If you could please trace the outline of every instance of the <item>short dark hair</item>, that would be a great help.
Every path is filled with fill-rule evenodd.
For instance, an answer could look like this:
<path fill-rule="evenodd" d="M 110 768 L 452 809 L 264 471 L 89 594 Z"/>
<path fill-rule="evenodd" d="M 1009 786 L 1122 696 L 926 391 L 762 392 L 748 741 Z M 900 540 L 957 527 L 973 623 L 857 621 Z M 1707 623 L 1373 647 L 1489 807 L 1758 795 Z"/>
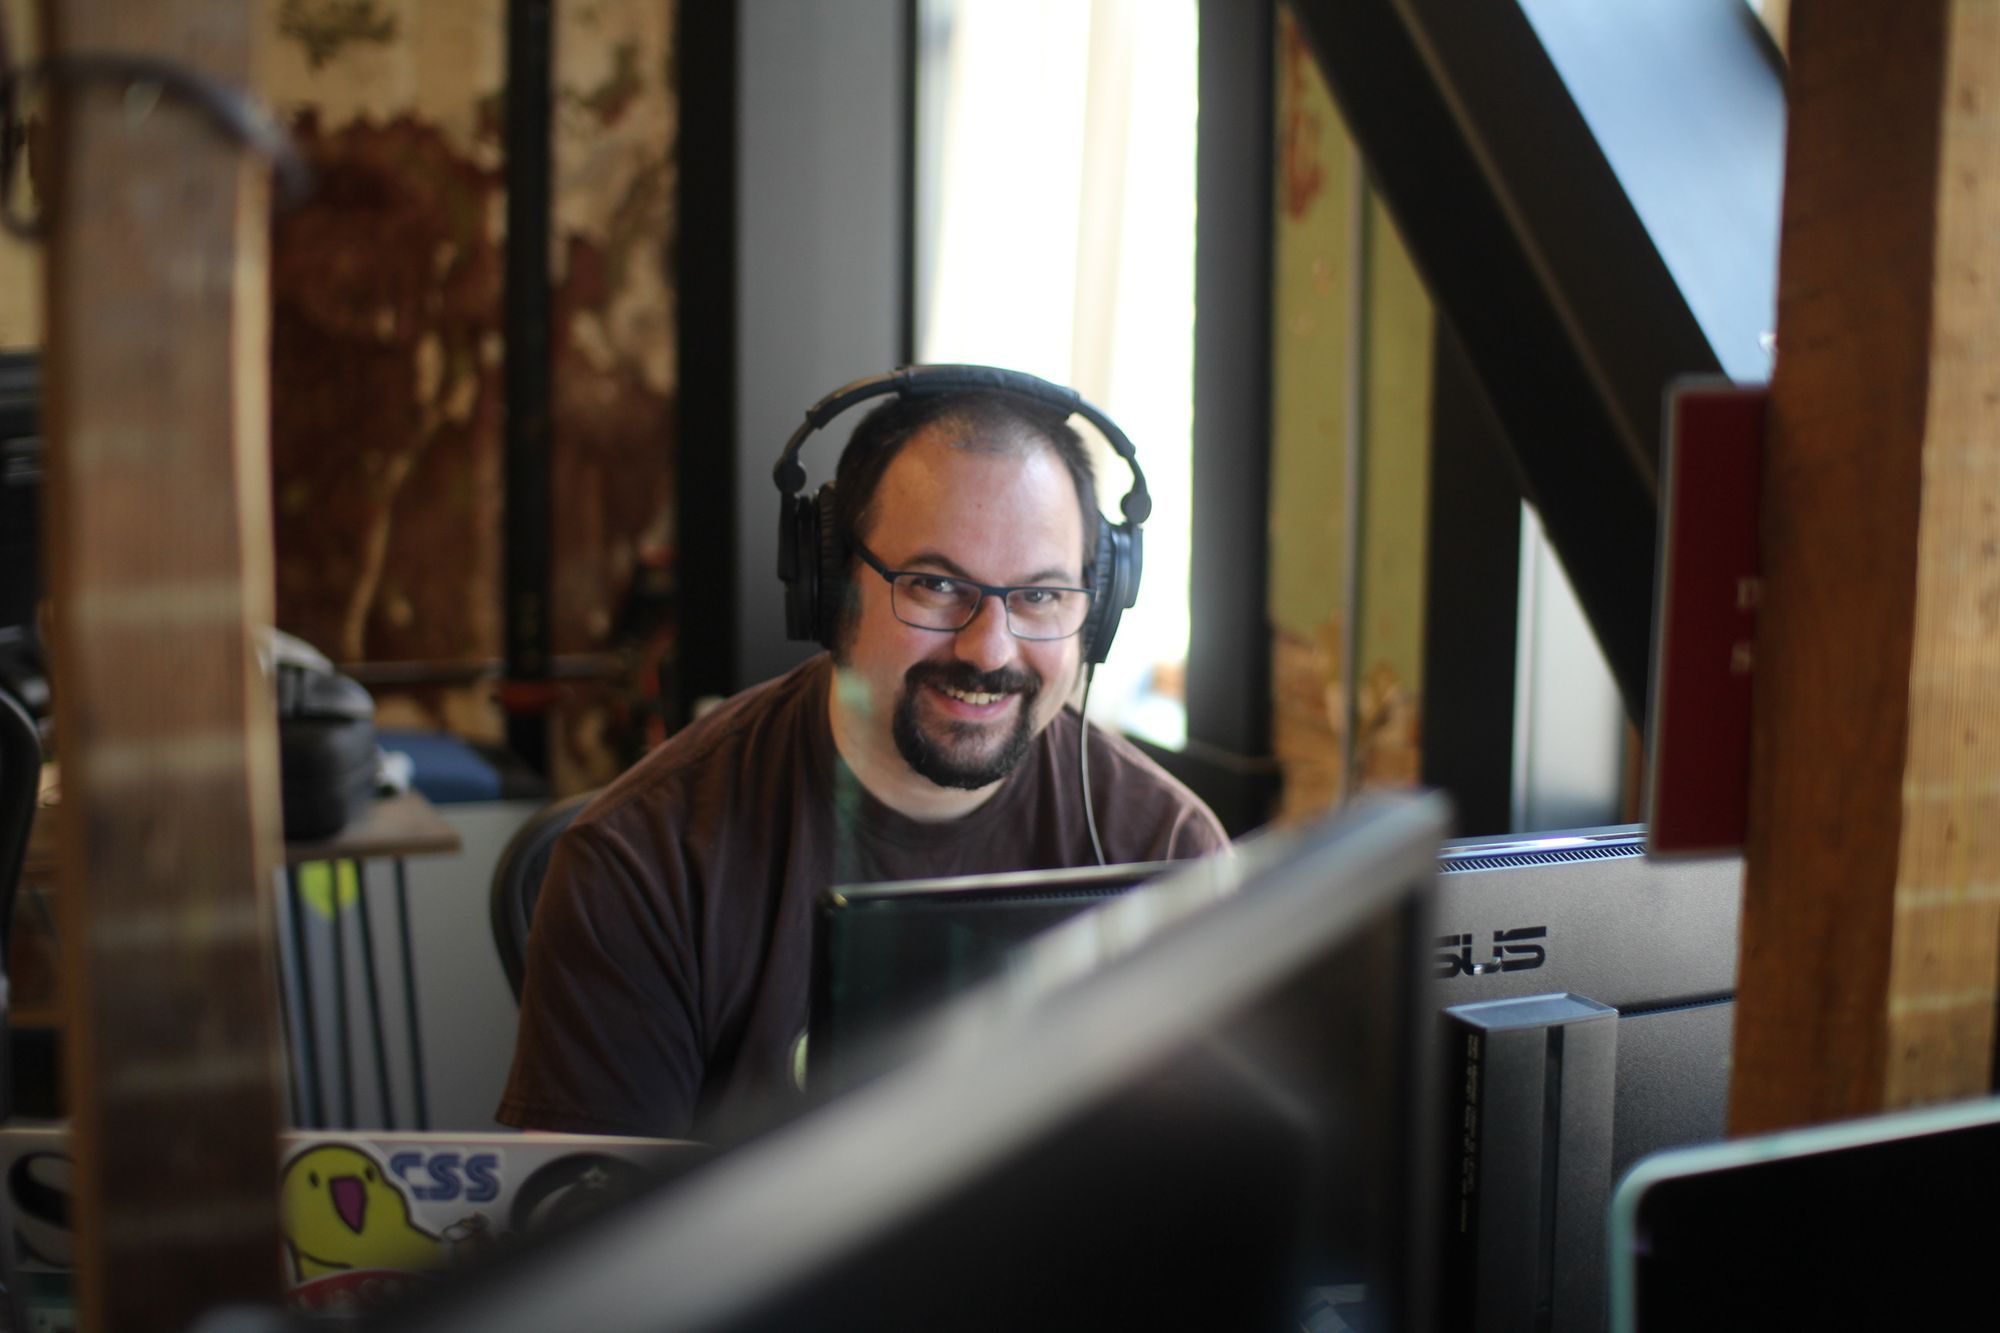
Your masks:
<path fill-rule="evenodd" d="M 897 396 L 870 412 L 856 427 L 839 460 L 834 481 L 834 522 L 843 549 L 851 554 L 855 537 L 871 522 L 876 491 L 891 462 L 911 439 L 934 425 L 948 425 L 971 437 L 1001 438 L 1026 436 L 1044 443 L 1059 458 L 1074 483 L 1082 513 L 1085 566 L 1093 561 L 1100 518 L 1093 471 L 1083 440 L 1060 411 L 1033 398 L 1002 390 L 979 389 Z"/>
<path fill-rule="evenodd" d="M 1033 397 L 1005 390 L 980 388 L 894 396 L 861 418 L 840 457 L 834 479 L 833 519 L 836 538 L 851 570 L 855 538 L 872 521 L 874 500 L 882 478 L 902 448 L 925 429 L 945 424 L 968 437 L 1000 440 L 1025 438 L 1045 445 L 1057 456 L 1072 479 L 1081 508 L 1084 548 L 1081 552 L 1086 584 L 1093 578 L 1100 515 L 1093 471 L 1085 443 L 1061 410 Z M 840 590 L 843 641 L 859 611 L 849 584 Z"/>

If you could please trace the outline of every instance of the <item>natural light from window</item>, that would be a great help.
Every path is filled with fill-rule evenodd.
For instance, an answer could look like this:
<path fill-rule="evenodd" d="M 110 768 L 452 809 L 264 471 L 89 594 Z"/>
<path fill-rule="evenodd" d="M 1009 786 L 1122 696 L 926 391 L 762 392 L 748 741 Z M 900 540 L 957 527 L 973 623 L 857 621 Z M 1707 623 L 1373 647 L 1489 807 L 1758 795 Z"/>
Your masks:
<path fill-rule="evenodd" d="M 1118 423 L 1133 442 L 1152 494 L 1139 605 L 1127 613 L 1091 693 L 1091 716 L 1171 748 L 1185 744 L 1184 669 L 1187 651 L 1195 188 L 1196 15 L 1192 0 L 923 0 L 920 22 L 916 335 L 920 361 L 979 362 L 1019 368 L 1074 388 Z M 1105 450 L 1098 471 L 1102 506 L 1114 518 L 1130 474 Z"/>

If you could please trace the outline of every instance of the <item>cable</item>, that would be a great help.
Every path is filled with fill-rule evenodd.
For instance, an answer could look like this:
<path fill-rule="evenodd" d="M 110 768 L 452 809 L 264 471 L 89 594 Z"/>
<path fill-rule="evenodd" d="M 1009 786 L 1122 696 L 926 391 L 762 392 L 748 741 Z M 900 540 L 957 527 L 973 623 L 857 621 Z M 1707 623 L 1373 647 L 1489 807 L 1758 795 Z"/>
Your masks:
<path fill-rule="evenodd" d="M 1096 824 L 1087 757 L 1087 736 L 1089 728 L 1087 709 L 1091 686 L 1094 680 L 1095 664 L 1086 664 L 1082 699 L 1079 706 L 1078 765 L 1087 828 L 1098 866 L 1108 865 Z"/>

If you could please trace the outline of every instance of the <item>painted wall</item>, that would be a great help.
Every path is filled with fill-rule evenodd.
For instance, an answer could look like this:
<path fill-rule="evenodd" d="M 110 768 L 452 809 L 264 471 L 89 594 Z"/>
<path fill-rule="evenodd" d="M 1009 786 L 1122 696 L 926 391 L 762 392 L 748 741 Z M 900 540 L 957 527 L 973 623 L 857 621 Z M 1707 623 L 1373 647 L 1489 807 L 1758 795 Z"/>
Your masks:
<path fill-rule="evenodd" d="M 906 333 L 907 292 L 902 144 L 908 127 L 902 79 L 907 65 L 903 0 L 749 0 L 738 7 L 736 239 L 736 520 L 733 579 L 736 610 L 733 688 L 742 688 L 788 669 L 817 650 L 784 634 L 782 589 L 774 574 L 778 502 L 770 468 L 807 408 L 837 387 L 909 360 Z M 812 491 L 828 479 L 860 410 L 834 423 L 801 451 Z"/>
<path fill-rule="evenodd" d="M 275 223 L 273 254 L 273 448 L 279 623 L 346 663 L 413 664 L 440 678 L 472 674 L 501 656 L 505 44 L 505 0 L 420 4 L 415 0 L 290 0 L 261 9 L 264 93 L 308 156 L 318 181 L 313 198 Z M 671 76 L 674 7 L 654 0 L 582 0 L 556 6 L 553 237 L 554 650 L 599 657 L 603 677 L 562 687 L 552 756 L 559 790 L 602 783 L 645 744 L 648 682 L 670 646 L 664 588 L 671 577 L 674 317 L 670 272 L 675 104 Z M 488 682 L 374 688 L 385 723 L 445 727 L 479 739 L 498 739 L 504 727 Z"/>
<path fill-rule="evenodd" d="M 676 11 L 674 0 L 570 0 L 556 5 L 552 224 L 554 296 L 554 491 L 553 644 L 556 654 L 596 655 L 609 675 L 599 686 L 569 686 L 561 699 L 551 753 L 557 790 L 564 792 L 601 784 L 665 736 L 659 675 L 672 659 L 678 625 L 674 612 L 677 315 L 673 274 L 678 111 L 673 72 Z"/>
<path fill-rule="evenodd" d="M 1420 767 L 1431 419 L 1433 307 L 1382 202 L 1371 194 L 1368 200 L 1366 263 L 1361 564 L 1359 585 L 1357 733 L 1360 785 L 1399 787 L 1417 784 Z"/>
<path fill-rule="evenodd" d="M 502 400 L 501 286 L 504 201 L 499 93 L 504 66 L 503 0 L 420 7 L 381 0 L 340 7 L 296 0 L 260 12 L 263 93 L 311 163 L 316 185 L 308 202 L 275 220 L 273 249 L 272 439 L 279 623 L 345 663 L 404 661 L 468 664 L 498 656 Z"/>
<path fill-rule="evenodd" d="M 1296 818 L 1338 802 L 1344 783 L 1346 589 L 1350 581 L 1347 517 L 1353 336 L 1356 155 L 1319 73 L 1289 13 L 1281 9 L 1279 27 L 1273 339 L 1269 589 L 1273 642 L 1273 745 L 1285 776 L 1280 818 Z"/>
<path fill-rule="evenodd" d="M 43 343 L 42 274 L 38 248 L 0 230 L 0 350 L 36 349 Z M 13 59 L 24 64 L 36 58 L 40 50 L 37 0 L 0 0 L 0 22 L 4 24 Z M 47 166 L 34 151 L 39 145 L 38 129 L 44 122 L 36 101 L 23 101 L 19 108 L 28 116 L 25 161 L 16 167 L 14 197 L 16 213 L 32 215 L 38 207 L 33 177 Z"/>
<path fill-rule="evenodd" d="M 261 94 L 312 163 L 317 187 L 306 204 L 273 220 L 272 431 L 278 623 L 349 665 L 410 664 L 453 683 L 373 686 L 383 724 L 446 728 L 477 739 L 499 740 L 505 726 L 488 680 L 465 682 L 501 657 L 502 499 L 505 0 L 277 0 L 257 7 Z M 555 6 L 553 182 L 554 380 L 554 651 L 581 659 L 589 676 L 559 688 L 552 760 L 560 791 L 602 783 L 662 734 L 657 684 L 673 653 L 675 338 L 672 256 L 677 106 L 672 70 L 676 7 L 670 0 L 568 0 Z M 35 348 L 43 340 L 39 250 L 0 235 L 0 348 Z M 17 59 L 38 50 L 34 0 L 0 0 Z M 33 123 L 19 206 L 34 209 Z"/>
<path fill-rule="evenodd" d="M 1274 245 L 1273 434 L 1270 573 L 1274 687 L 1274 746 L 1285 776 L 1279 819 L 1304 819 L 1340 801 L 1349 785 L 1410 785 L 1417 779 L 1420 751 L 1432 310 L 1386 211 L 1368 189 L 1337 108 L 1289 14 L 1280 10 L 1276 236 Z M 1353 707 L 1354 754 L 1348 754 L 1350 699 Z"/>

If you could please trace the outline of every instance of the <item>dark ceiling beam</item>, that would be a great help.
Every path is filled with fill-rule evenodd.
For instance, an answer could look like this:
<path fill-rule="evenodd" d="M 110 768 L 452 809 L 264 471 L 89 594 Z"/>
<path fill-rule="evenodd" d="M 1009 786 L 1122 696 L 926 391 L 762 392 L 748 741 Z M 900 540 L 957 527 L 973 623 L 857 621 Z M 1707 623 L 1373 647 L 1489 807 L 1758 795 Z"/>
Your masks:
<path fill-rule="evenodd" d="M 1640 0 L 1611 8 L 1556 0 L 1494 0 L 1471 6 L 1435 0 L 1294 0 L 1294 12 L 1441 315 L 1457 336 L 1508 440 L 1521 478 L 1592 625 L 1633 720 L 1645 716 L 1663 393 L 1671 380 L 1688 374 L 1757 374 L 1761 335 L 1770 327 L 1783 107 L 1775 54 L 1742 23 L 1755 21 L 1736 0 Z"/>

